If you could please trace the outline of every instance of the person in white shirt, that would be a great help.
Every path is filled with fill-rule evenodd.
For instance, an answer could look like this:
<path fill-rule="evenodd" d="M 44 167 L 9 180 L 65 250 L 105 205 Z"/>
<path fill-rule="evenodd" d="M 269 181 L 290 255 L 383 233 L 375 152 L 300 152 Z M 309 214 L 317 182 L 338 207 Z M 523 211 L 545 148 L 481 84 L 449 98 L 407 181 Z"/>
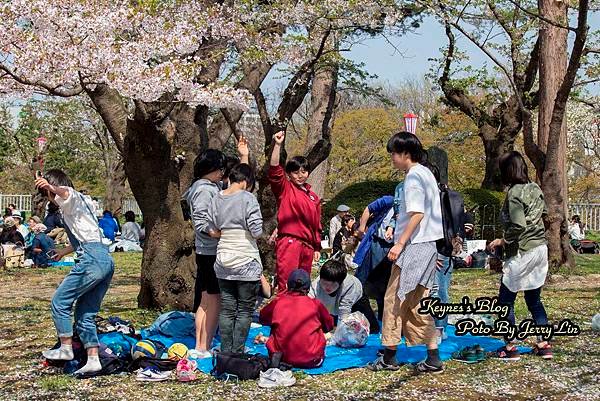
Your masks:
<path fill-rule="evenodd" d="M 387 145 L 394 167 L 407 173 L 402 187 L 397 188 L 394 203 L 395 215 L 394 244 L 388 254 L 388 258 L 394 262 L 384 300 L 382 343 L 385 348 L 383 356 L 368 366 L 371 370 L 399 370 L 399 365 L 396 359 L 396 349 L 404 337 L 408 346 L 426 344 L 428 351 L 427 359 L 415 365 L 415 371 L 419 373 L 443 371 L 443 365 L 439 357 L 435 324 L 432 315 L 418 313 L 420 301 L 428 296 L 435 280 L 437 253 L 436 240 L 443 238 L 443 228 L 439 189 L 435 178 L 431 171 L 420 163 L 425 162 L 425 152 L 419 140 L 413 133 L 401 132 L 392 136 Z"/>
<path fill-rule="evenodd" d="M 75 327 L 87 352 L 87 364 L 74 373 L 78 375 L 87 375 L 96 373 L 102 369 L 98 356 L 99 344 L 95 320 L 103 299 L 109 287 L 114 271 L 114 260 L 110 257 L 107 246 L 103 242 L 103 236 L 94 212 L 91 200 L 75 190 L 69 177 L 60 170 L 54 169 L 46 172 L 44 176 L 36 175 L 35 184 L 39 191 L 60 207 L 70 242 L 68 247 L 57 250 L 53 259 L 58 260 L 76 250 L 79 257 L 77 263 L 65 277 L 54 293 L 51 304 L 52 317 L 60 340 L 61 347 L 42 352 L 45 359 L 69 361 L 74 359 L 72 343 L 73 333 L 72 313 L 74 309 Z"/>
<path fill-rule="evenodd" d="M 581 223 L 580 218 L 578 215 L 574 215 L 573 217 L 572 215 L 570 222 L 569 221 L 568 232 L 569 234 L 571 239 L 574 240 L 580 241 L 585 239 L 585 232 L 583 228 Z"/>
<path fill-rule="evenodd" d="M 127 211 L 125 214 L 126 223 L 122 227 L 121 239 L 109 246 L 110 252 L 140 252 L 144 249 L 140 246 L 140 241 L 143 236 L 141 227 L 139 225 L 135 220 L 136 217 L 134 211 Z"/>
<path fill-rule="evenodd" d="M 342 227 L 342 218 L 349 214 L 350 208 L 346 205 L 341 204 L 337 208 L 337 214 L 330 220 L 329 237 L 329 243 L 330 247 L 333 247 L 333 243 L 337 234 Z"/>

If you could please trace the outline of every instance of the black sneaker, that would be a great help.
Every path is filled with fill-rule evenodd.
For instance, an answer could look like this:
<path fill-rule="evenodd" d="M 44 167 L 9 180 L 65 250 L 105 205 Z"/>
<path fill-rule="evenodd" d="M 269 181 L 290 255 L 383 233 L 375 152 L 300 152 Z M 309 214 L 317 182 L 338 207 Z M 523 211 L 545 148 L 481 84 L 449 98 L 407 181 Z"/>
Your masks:
<path fill-rule="evenodd" d="M 429 365 L 425 360 L 414 365 L 414 370 L 416 374 L 426 373 L 430 373 L 437 374 L 443 373 L 444 369 L 443 365 L 437 366 Z"/>
<path fill-rule="evenodd" d="M 516 347 L 510 350 L 509 350 L 504 346 L 496 351 L 496 357 L 503 360 L 510 361 L 516 361 L 520 360 L 520 353 Z"/>
<path fill-rule="evenodd" d="M 373 362 L 369 363 L 366 367 L 368 369 L 375 372 L 376 371 L 388 370 L 389 371 L 396 371 L 400 369 L 401 365 L 397 363 L 393 364 L 388 364 L 384 362 L 383 357 L 384 356 L 380 356 Z"/>
<path fill-rule="evenodd" d="M 544 359 L 551 359 L 553 358 L 553 354 L 551 345 L 548 342 L 545 346 L 541 347 L 540 347 L 536 344 L 533 349 L 533 354 L 537 356 L 539 356 Z"/>

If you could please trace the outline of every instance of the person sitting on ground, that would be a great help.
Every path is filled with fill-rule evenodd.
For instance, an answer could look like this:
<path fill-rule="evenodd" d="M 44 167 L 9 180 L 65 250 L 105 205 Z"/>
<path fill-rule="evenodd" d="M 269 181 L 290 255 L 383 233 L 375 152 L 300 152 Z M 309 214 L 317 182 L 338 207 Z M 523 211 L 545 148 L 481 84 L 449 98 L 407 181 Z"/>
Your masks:
<path fill-rule="evenodd" d="M 571 240 L 580 241 L 585 239 L 585 231 L 579 215 L 573 215 L 569 221 L 568 230 Z"/>
<path fill-rule="evenodd" d="M 288 278 L 287 291 L 282 292 L 270 303 L 263 308 L 260 313 L 260 324 L 271 326 L 271 334 L 265 344 L 271 357 L 275 354 L 281 353 L 281 361 L 298 368 L 312 368 L 320 366 L 324 360 L 326 343 L 325 334 L 334 329 L 334 321 L 330 314 L 321 302 L 308 296 L 311 283 L 309 273 L 301 268 L 291 272 Z"/>
<path fill-rule="evenodd" d="M 34 237 L 32 244 L 32 259 L 36 267 L 47 267 L 52 260 L 51 258 L 55 252 L 55 243 L 45 232 L 47 228 L 44 224 L 39 223 L 32 226 L 32 230 Z"/>
<path fill-rule="evenodd" d="M 25 224 L 23 224 L 23 218 L 21 212 L 17 210 L 13 210 L 13 213 L 11 217 L 14 219 L 17 227 L 17 230 L 20 232 L 24 239 L 26 239 L 30 233 L 29 226 Z"/>
<path fill-rule="evenodd" d="M 26 257 L 33 260 L 32 249 L 33 249 L 32 245 L 35 238 L 35 234 L 33 231 L 34 226 L 41 223 L 41 219 L 37 216 L 33 215 L 28 219 L 27 224 L 29 232 L 25 237 L 24 235 L 25 243 Z"/>
<path fill-rule="evenodd" d="M 135 222 L 135 213 L 132 211 L 127 211 L 125 214 L 126 223 L 122 227 L 121 239 L 110 246 L 110 252 L 140 252 L 143 250 L 140 245 L 141 229 L 137 222 Z"/>
<path fill-rule="evenodd" d="M 15 220 L 11 217 L 4 218 L 4 223 L 2 232 L 0 236 L 0 244 L 11 244 L 24 246 L 25 241 L 23 236 L 18 230 Z"/>
<path fill-rule="evenodd" d="M 337 214 L 332 218 L 330 222 L 329 235 L 329 243 L 331 247 L 333 247 L 334 241 L 337 234 L 343 226 L 342 220 L 349 212 L 350 208 L 346 205 L 339 205 L 337 208 Z"/>
<path fill-rule="evenodd" d="M 103 218 L 99 219 L 98 224 L 102 230 L 105 237 L 111 241 L 111 242 L 115 242 L 116 235 L 119 229 L 111 211 L 105 210 L 103 213 Z"/>
<path fill-rule="evenodd" d="M 347 268 L 341 261 L 334 259 L 330 259 L 321 267 L 319 277 L 312 281 L 311 288 L 309 292 L 309 296 L 322 302 L 334 319 L 336 324 L 342 320 L 348 315 L 353 312 L 362 312 L 370 323 L 370 333 L 375 334 L 380 332 L 379 324 L 372 309 L 368 298 L 363 294 L 362 283 L 355 276 L 348 274 Z"/>
<path fill-rule="evenodd" d="M 55 244 L 64 244 L 68 243 L 68 238 L 64 228 L 64 223 L 62 217 L 60 213 L 60 208 L 55 204 L 50 202 L 48 205 L 48 210 L 45 218 L 43 224 L 47 227 L 46 234 L 54 240 Z"/>

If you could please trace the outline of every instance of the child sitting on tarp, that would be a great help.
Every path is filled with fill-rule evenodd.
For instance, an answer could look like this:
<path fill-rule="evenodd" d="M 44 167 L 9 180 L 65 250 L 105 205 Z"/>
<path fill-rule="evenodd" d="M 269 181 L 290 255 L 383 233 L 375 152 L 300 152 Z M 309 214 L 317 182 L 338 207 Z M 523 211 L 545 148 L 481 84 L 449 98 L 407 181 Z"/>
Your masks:
<path fill-rule="evenodd" d="M 369 322 L 371 334 L 380 332 L 380 327 L 376 317 L 371 307 L 368 297 L 363 294 L 362 284 L 359 279 L 352 275 L 347 274 L 347 269 L 344 263 L 335 259 L 330 259 L 321 267 L 319 277 L 313 280 L 309 293 L 310 297 L 317 299 L 322 302 L 329 312 L 337 322 L 343 320 L 343 318 L 353 312 L 359 311 L 364 314 Z"/>
<path fill-rule="evenodd" d="M 271 326 L 271 334 L 266 343 L 270 357 L 277 353 L 281 353 L 281 361 L 298 368 L 312 368 L 320 366 L 324 360 L 326 343 L 325 334 L 334 328 L 333 318 L 321 302 L 307 296 L 311 284 L 309 273 L 302 269 L 296 269 L 290 275 L 287 282 L 287 291 L 280 293 L 275 300 L 268 304 L 260 312 L 260 324 Z"/>

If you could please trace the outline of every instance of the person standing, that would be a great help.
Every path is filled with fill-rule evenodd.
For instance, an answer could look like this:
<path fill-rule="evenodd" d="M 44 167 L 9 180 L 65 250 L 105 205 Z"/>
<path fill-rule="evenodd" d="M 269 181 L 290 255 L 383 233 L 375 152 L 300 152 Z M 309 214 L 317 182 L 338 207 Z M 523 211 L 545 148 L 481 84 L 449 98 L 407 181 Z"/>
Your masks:
<path fill-rule="evenodd" d="M 504 154 L 499 161 L 501 180 L 508 188 L 501 215 L 504 228 L 504 236 L 491 242 L 488 247 L 493 250 L 500 247 L 504 248 L 506 258 L 503 267 L 499 293 L 499 303 L 510 305 L 508 320 L 515 325 L 514 304 L 518 292 L 523 291 L 526 304 L 536 325 L 548 325 L 548 318 L 540 296 L 548 270 L 548 255 L 543 218 L 547 210 L 542 190 L 537 184 L 529 180 L 527 164 L 519 152 L 513 151 Z M 520 359 L 520 354 L 513 342 L 508 343 L 498 351 L 497 356 L 502 359 L 515 361 Z M 547 360 L 553 357 L 551 344 L 539 338 L 533 353 Z"/>
<path fill-rule="evenodd" d="M 311 190 L 311 186 L 306 183 L 311 170 L 308 160 L 301 156 L 294 157 L 288 161 L 284 169 L 280 164 L 280 156 L 281 148 L 285 138 L 285 132 L 281 131 L 274 135 L 274 142 L 268 174 L 268 178 L 277 201 L 278 236 L 276 244 L 276 270 L 278 287 L 279 291 L 286 290 L 288 277 L 292 271 L 299 268 L 305 270 L 310 275 L 313 262 L 320 258 L 321 240 L 321 206 L 319 197 Z"/>
<path fill-rule="evenodd" d="M 350 209 L 347 205 L 342 205 L 337 206 L 337 214 L 330 220 L 329 233 L 329 245 L 333 248 L 334 241 L 337 234 L 343 226 L 342 220 L 344 216 L 345 216 L 349 213 Z"/>

